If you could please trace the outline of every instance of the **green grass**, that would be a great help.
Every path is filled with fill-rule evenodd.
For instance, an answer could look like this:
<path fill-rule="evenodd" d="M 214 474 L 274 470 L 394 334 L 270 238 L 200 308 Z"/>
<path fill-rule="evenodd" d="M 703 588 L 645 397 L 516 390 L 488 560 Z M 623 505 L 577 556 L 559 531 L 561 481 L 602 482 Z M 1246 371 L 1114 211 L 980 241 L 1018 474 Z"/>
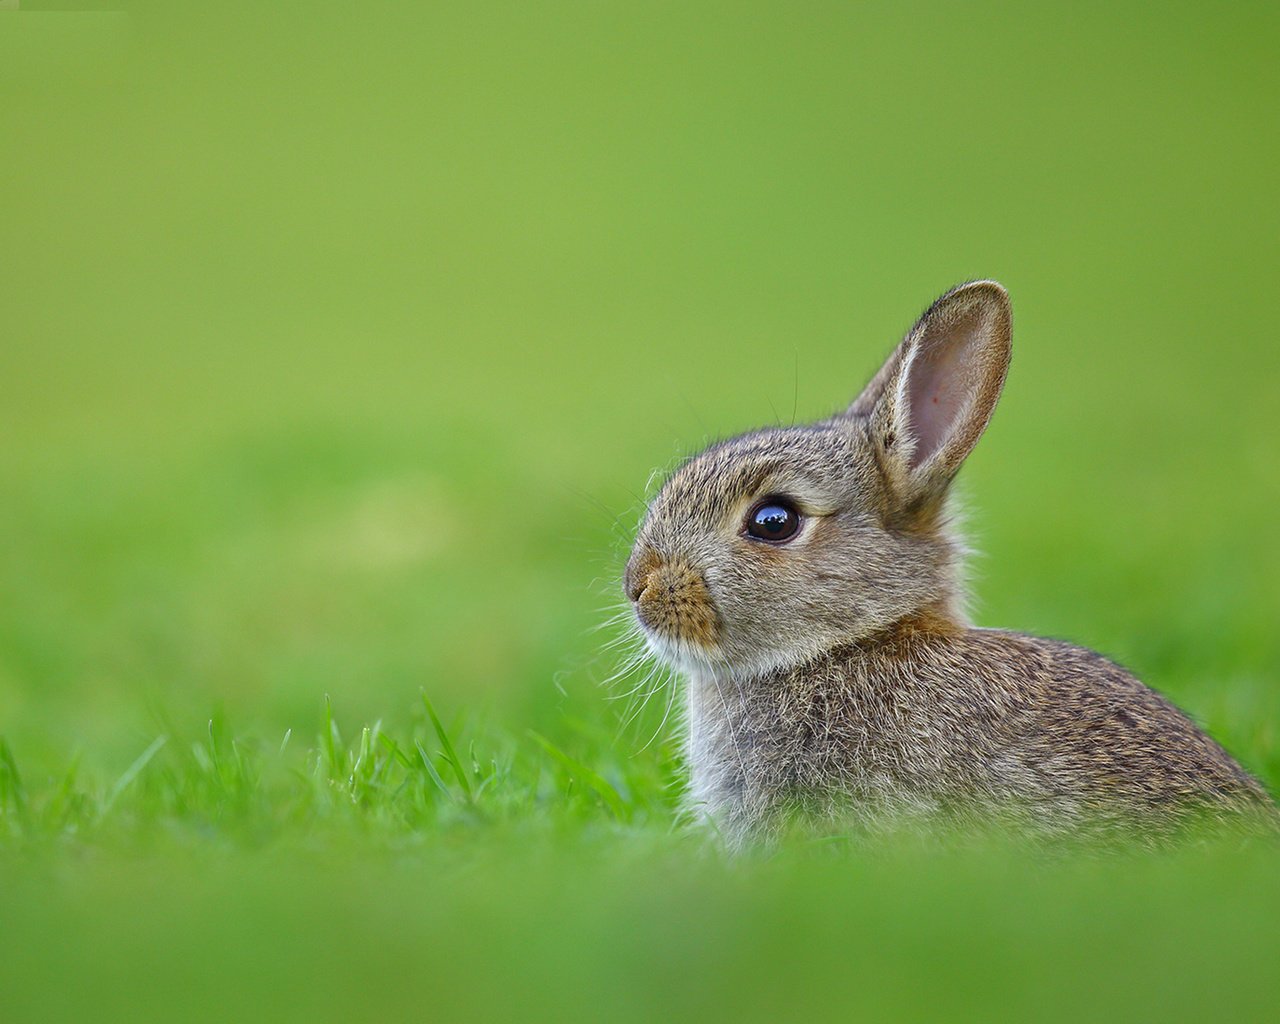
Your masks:
<path fill-rule="evenodd" d="M 215 716 L 196 734 L 160 733 L 115 777 L 86 778 L 77 756 L 62 774 L 29 785 L 8 744 L 0 740 L 0 804 L 7 838 L 17 850 L 29 845 L 71 849 L 128 838 L 143 841 L 180 836 L 195 843 L 212 836 L 253 847 L 315 834 L 328 838 L 353 828 L 376 845 L 399 844 L 424 835 L 466 836 L 494 829 L 524 829 L 534 836 L 592 827 L 623 831 L 671 830 L 675 760 L 668 745 L 647 758 L 629 758 L 594 726 L 570 721 L 563 727 L 565 749 L 535 731 L 516 737 L 494 728 L 476 728 L 452 737 L 424 694 L 418 723 L 395 736 L 378 721 L 345 736 L 327 701 L 317 733 L 296 739 L 291 730 L 271 742 L 231 731 L 223 717 Z"/>
<path fill-rule="evenodd" d="M 666 750 L 640 761 L 570 724 L 569 753 L 539 735 L 529 744 L 491 729 L 449 731 L 425 702 L 417 724 L 395 737 L 376 725 L 344 734 L 328 706 L 309 742 L 286 735 L 278 745 L 235 735 L 216 717 L 202 736 L 157 738 L 114 780 L 82 780 L 74 768 L 46 788 L 26 789 L 5 746 L 0 748 L 6 952 L 0 966 L 6 1020 L 375 1017 L 651 1019 L 658 1017 L 985 1019 L 995 1011 L 1020 1019 L 1266 1017 L 1278 991 L 1271 946 L 1280 904 L 1280 860 L 1274 845 L 1190 841 L 1172 850 L 1049 857 L 999 846 L 900 839 L 848 846 L 797 841 L 778 852 L 728 858 L 670 813 L 675 767 Z"/>
<path fill-rule="evenodd" d="M 394 13 L 353 9 L 37 14 L 0 12 L 0 973 L 0 1021 L 67 1019 L 1030 1019 L 1259 1019 L 1280 999 L 1280 852 L 1214 841 L 1158 853 L 1046 858 L 985 846 L 791 843 L 773 855 L 729 859 L 679 819 L 680 755 L 660 693 L 630 722 L 607 618 L 650 473 L 721 434 L 841 408 L 930 298 L 966 277 L 998 276 L 1015 299 L 1015 365 L 992 427 L 961 478 L 974 540 L 978 622 L 1071 638 L 1118 658 L 1189 710 L 1273 788 L 1280 789 L 1280 546 L 1277 541 L 1280 352 L 1272 341 L 1280 218 L 1275 192 L 1278 16 L 1273 6 L 1111 5 L 1056 10 L 1018 5 L 432 6 Z"/>

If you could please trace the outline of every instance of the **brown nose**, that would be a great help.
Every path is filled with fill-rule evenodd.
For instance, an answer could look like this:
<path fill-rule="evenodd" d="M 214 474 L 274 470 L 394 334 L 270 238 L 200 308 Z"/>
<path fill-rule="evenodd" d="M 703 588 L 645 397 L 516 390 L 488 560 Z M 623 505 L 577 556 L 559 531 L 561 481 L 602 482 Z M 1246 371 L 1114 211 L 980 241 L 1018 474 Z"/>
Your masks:
<path fill-rule="evenodd" d="M 657 556 L 650 548 L 644 547 L 636 550 L 627 565 L 624 576 L 624 589 L 631 602 L 638 602 L 659 563 Z"/>
<path fill-rule="evenodd" d="M 665 561 L 655 556 L 641 557 L 629 566 L 625 585 L 639 621 L 648 630 L 706 647 L 719 641 L 720 619 L 704 576 L 697 568 L 682 560 Z"/>

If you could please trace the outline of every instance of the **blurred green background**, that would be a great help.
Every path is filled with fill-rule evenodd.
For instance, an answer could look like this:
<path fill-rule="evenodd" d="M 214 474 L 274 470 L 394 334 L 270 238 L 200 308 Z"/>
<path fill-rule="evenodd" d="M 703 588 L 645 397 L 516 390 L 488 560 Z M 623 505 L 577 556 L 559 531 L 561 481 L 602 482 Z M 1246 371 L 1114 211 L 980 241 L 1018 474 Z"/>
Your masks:
<path fill-rule="evenodd" d="M 670 1014 L 756 1016 L 1069 1017 L 1120 1006 L 1148 1015 L 1246 1014 L 1279 998 L 1280 855 L 1202 850 L 1155 863 L 1027 865 L 1015 858 L 796 852 L 732 866 L 673 830 L 674 749 L 653 708 L 627 731 L 598 683 L 614 669 L 605 620 L 650 473 L 716 436 L 843 407 L 931 298 L 962 279 L 998 277 L 1014 296 L 1015 360 L 1001 409 L 961 479 L 976 547 L 977 621 L 1084 641 L 1127 664 L 1202 720 L 1275 790 L 1280 784 L 1280 546 L 1275 537 L 1280 370 L 1274 311 L 1280 240 L 1277 193 L 1280 9 L 1276 5 L 772 4 L 310 5 L 305 9 L 50 12 L 28 2 L 0 17 L 0 726 L 30 807 L 65 792 L 128 816 L 80 815 L 77 827 L 16 824 L 0 831 L 0 1019 L 115 1012 L 128 1019 L 423 1013 L 649 1019 Z M 247 747 L 315 749 L 328 695 L 348 734 L 367 722 L 434 740 L 418 692 L 427 691 L 449 727 L 503 751 L 514 798 L 505 813 L 386 826 L 360 811 L 318 834 L 262 781 L 250 836 L 164 795 L 213 718 Z M 579 766 L 545 767 L 531 728 Z M 590 799 L 590 764 L 627 806 Z M 169 747 L 130 776 L 137 755 L 163 734 Z"/>

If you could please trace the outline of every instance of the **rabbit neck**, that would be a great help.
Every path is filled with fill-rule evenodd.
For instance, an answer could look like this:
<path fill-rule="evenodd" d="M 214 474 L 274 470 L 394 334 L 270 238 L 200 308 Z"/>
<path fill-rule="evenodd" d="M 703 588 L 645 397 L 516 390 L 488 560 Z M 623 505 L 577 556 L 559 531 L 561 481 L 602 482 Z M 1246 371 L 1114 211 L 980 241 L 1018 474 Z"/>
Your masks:
<path fill-rule="evenodd" d="M 743 841 L 752 823 L 769 814 L 769 807 L 785 791 L 785 782 L 796 772 L 819 779 L 823 771 L 815 764 L 806 765 L 808 738 L 820 735 L 831 725 L 823 712 L 831 700 L 849 701 L 853 719 L 864 713 L 870 723 L 883 716 L 878 710 L 895 676 L 919 658 L 921 651 L 963 636 L 968 629 L 944 599 L 903 618 L 872 637 L 836 646 L 801 664 L 750 677 L 698 668 L 688 673 L 686 755 L 690 773 L 689 802 L 694 813 L 712 819 L 731 844 Z M 876 742 L 872 730 L 867 731 L 868 743 Z"/>

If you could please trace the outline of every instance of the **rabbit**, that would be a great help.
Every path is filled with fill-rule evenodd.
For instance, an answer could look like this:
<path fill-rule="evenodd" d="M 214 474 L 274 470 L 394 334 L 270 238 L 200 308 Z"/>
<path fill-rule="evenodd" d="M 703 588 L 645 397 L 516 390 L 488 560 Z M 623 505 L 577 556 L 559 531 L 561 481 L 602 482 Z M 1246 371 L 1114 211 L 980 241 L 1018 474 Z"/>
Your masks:
<path fill-rule="evenodd" d="M 1022 836 L 1172 835 L 1192 818 L 1276 823 L 1276 807 L 1262 785 L 1171 702 L 1101 655 L 1070 643 L 971 625 L 965 615 L 964 546 L 947 503 L 950 483 L 990 422 L 1010 365 L 1012 316 L 1007 290 L 994 280 L 978 280 L 954 287 L 931 305 L 848 409 L 808 426 L 766 428 L 714 444 L 678 467 L 648 506 L 624 574 L 623 586 L 649 650 L 686 680 L 687 805 L 734 846 L 775 838 L 794 827 L 877 830 L 912 822 L 996 822 Z"/>

